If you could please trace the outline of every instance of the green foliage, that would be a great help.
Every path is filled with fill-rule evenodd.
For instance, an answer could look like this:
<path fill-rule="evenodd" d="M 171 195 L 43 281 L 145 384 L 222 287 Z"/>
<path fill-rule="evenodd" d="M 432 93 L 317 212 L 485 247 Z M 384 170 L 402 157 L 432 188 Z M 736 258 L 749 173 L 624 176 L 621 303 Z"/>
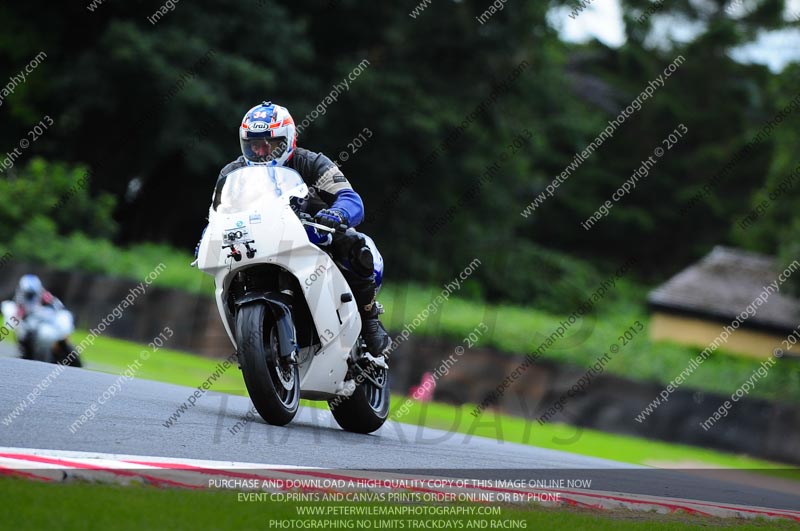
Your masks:
<path fill-rule="evenodd" d="M 343 171 L 365 200 L 368 221 L 360 228 L 374 236 L 387 261 L 387 278 L 442 283 L 476 256 L 493 265 L 478 276 L 473 295 L 566 310 L 631 254 L 640 259 L 633 276 L 653 282 L 675 273 L 719 243 L 735 243 L 771 254 L 791 255 L 797 195 L 787 195 L 761 225 L 742 235 L 731 228 L 796 161 L 797 122 L 787 122 L 754 148 L 688 213 L 681 212 L 796 92 L 797 65 L 780 74 L 733 60 L 731 52 L 766 30 L 789 26 L 781 17 L 784 0 L 763 0 L 742 18 L 725 15 L 726 2 L 666 2 L 643 24 L 635 20 L 654 4 L 649 0 L 622 1 L 627 43 L 614 49 L 595 41 L 580 45 L 562 43 L 547 18 L 550 8 L 576 5 L 575 1 L 509 2 L 484 25 L 475 20 L 487 7 L 483 1 L 433 2 L 418 18 L 408 17 L 410 8 L 345 0 L 334 2 L 259 1 L 257 5 L 208 0 L 179 5 L 154 26 L 147 19 L 162 3 L 150 1 L 104 4 L 89 14 L 84 4 L 27 2 L 0 6 L 5 31 L 0 38 L 0 59 L 19 68 L 44 49 L 48 57 L 4 103 L 0 145 L 13 146 L 46 114 L 56 123 L 23 156 L 38 155 L 67 164 L 39 162 L 0 182 L 0 226 L 17 228 L 40 216 L 54 220 L 58 235 L 77 232 L 127 245 L 147 240 L 191 249 L 202 229 L 213 184 L 220 168 L 239 154 L 234 130 L 246 108 L 266 98 L 287 105 L 299 123 L 364 59 L 370 64 L 300 136 L 300 145 L 335 157 L 367 126 L 375 135 L 343 165 Z M 519 213 L 680 53 L 686 63 L 531 216 L 525 219 Z M 646 178 L 589 232 L 580 226 L 681 123 L 690 133 L 664 155 Z M 47 209 L 83 171 L 91 171 L 90 193 L 83 189 L 54 213 Z M 694 27 L 697 33 L 682 40 L 658 37 L 659 27 Z M 272 29 L 268 45 L 253 44 L 254 22 L 266 20 Z M 526 129 L 531 136 L 513 156 L 503 159 L 508 145 Z M 503 160 L 491 184 L 479 185 L 486 169 Z M 430 228 L 445 212 L 454 214 L 437 232 Z M 84 252 L 80 261 L 90 267 L 102 260 Z M 504 80 L 520 64 L 527 65 L 512 83 Z M 27 255 L 46 256 L 48 251 L 27 249 Z M 462 198 L 479 184 L 478 193 Z"/>
<path fill-rule="evenodd" d="M 800 158 L 796 149 L 800 142 L 800 107 L 792 110 L 791 103 L 794 99 L 796 107 L 800 97 L 796 80 L 800 77 L 800 66 L 794 65 L 772 80 L 771 93 L 777 108 L 791 111 L 774 126 L 773 133 L 775 148 L 770 167 L 755 180 L 761 184 L 749 198 L 748 203 L 736 213 L 731 229 L 732 238 L 742 246 L 762 253 L 777 254 L 782 266 L 800 258 L 800 215 L 797 208 L 800 203 Z M 800 297 L 800 278 L 792 276 L 786 285 L 790 292 Z"/>
<path fill-rule="evenodd" d="M 194 258 L 189 253 L 180 251 L 167 245 L 147 243 L 133 245 L 127 248 L 119 248 L 107 240 L 91 238 L 77 231 L 63 238 L 56 234 L 54 224 L 46 218 L 37 217 L 10 241 L 0 247 L 12 250 L 17 260 L 43 263 L 56 268 L 68 270 L 78 270 L 141 281 L 162 262 L 166 267 L 154 282 L 156 286 L 174 288 L 210 296 L 213 292 L 213 279 L 188 266 Z"/>
<path fill-rule="evenodd" d="M 44 239 L 38 236 L 38 230 L 42 230 L 42 237 L 57 233 L 67 234 L 73 231 L 80 231 L 93 236 L 108 238 L 116 235 L 117 225 L 112 216 L 115 205 L 115 198 L 107 193 L 90 196 L 91 179 L 82 165 L 74 167 L 63 163 L 46 161 L 40 158 L 35 158 L 8 179 L 0 179 L 0 226 L 3 230 L 0 239 L 7 239 L 12 234 L 26 234 L 30 241 L 21 243 L 25 245 L 44 245 L 50 238 Z"/>
<path fill-rule="evenodd" d="M 495 262 L 480 270 L 478 276 L 487 299 L 493 301 L 507 300 L 517 304 L 535 306 L 549 312 L 569 312 L 576 309 L 599 287 L 604 278 L 587 262 L 576 259 L 564 253 L 550 250 L 523 240 L 503 252 L 503 262 Z M 495 253 L 500 253 L 500 249 L 495 249 Z"/>

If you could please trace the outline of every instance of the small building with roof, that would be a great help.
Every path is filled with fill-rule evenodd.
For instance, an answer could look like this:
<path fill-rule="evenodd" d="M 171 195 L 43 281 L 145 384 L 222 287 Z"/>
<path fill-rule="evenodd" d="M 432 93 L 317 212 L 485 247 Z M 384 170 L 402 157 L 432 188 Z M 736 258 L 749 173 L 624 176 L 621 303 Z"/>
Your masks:
<path fill-rule="evenodd" d="M 786 351 L 783 341 L 800 326 L 800 300 L 787 294 L 777 277 L 784 271 L 775 258 L 734 248 L 717 246 L 699 262 L 688 267 L 651 292 L 648 297 L 648 305 L 652 312 L 650 335 L 653 340 L 669 340 L 702 348 L 707 347 L 718 338 L 726 326 L 731 327 L 734 321 L 740 321 L 720 349 L 731 353 L 758 359 L 768 359 L 776 349 L 783 349 L 788 356 L 800 356 L 800 345 Z M 749 306 L 755 310 L 755 315 L 746 315 L 746 319 L 739 319 Z M 757 307 L 750 306 L 767 292 L 766 300 Z M 778 289 L 771 292 L 769 288 L 778 282 Z"/>

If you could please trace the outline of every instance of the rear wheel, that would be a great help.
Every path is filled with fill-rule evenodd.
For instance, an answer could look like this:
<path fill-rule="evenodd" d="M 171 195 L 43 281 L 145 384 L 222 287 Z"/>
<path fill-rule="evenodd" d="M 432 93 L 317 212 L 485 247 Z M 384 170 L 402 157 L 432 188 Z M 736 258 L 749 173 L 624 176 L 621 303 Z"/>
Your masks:
<path fill-rule="evenodd" d="M 239 356 L 246 387 L 256 409 L 266 422 L 273 425 L 286 425 L 293 419 L 297 412 L 299 404 L 299 377 L 297 364 L 279 357 L 277 327 L 265 303 L 261 302 L 254 302 L 241 307 L 237 313 L 236 324 L 236 334 Z"/>
<path fill-rule="evenodd" d="M 339 425 L 346 431 L 365 434 L 378 430 L 385 422 L 388 416 L 390 399 L 388 376 L 388 369 L 369 363 L 364 366 L 357 364 L 350 370 L 358 386 L 350 397 L 337 397 L 329 401 L 329 406 L 334 417 Z"/>

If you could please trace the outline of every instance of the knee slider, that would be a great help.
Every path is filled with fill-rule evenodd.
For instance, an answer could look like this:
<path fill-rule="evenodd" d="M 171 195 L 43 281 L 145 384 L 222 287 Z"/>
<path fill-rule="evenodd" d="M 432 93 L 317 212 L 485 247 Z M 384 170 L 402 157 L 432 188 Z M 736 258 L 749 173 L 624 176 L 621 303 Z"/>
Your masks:
<path fill-rule="evenodd" d="M 355 272 L 365 277 L 371 276 L 374 271 L 374 258 L 371 249 L 366 245 L 362 244 L 353 246 L 351 251 L 350 262 Z"/>

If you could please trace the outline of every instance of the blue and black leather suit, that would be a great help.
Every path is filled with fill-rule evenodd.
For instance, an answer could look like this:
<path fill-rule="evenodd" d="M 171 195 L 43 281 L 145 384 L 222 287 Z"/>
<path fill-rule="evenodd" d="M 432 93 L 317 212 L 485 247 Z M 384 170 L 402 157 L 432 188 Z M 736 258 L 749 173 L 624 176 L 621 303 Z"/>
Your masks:
<path fill-rule="evenodd" d="M 309 188 L 309 197 L 300 207 L 302 211 L 313 216 L 326 209 L 332 209 L 342 213 L 345 223 L 350 227 L 356 227 L 364 220 L 364 208 L 363 201 L 336 164 L 323 154 L 297 147 L 293 156 L 285 163 L 285 167 L 293 169 L 299 173 Z M 328 250 L 337 264 L 353 290 L 355 299 L 363 319 L 377 321 L 378 311 L 375 299 L 382 280 L 383 270 L 383 260 L 371 238 L 357 231 L 347 231 L 349 233 L 335 236 Z M 218 207 L 227 176 L 234 171 L 249 164 L 242 155 L 221 169 L 215 188 L 213 203 L 214 208 Z"/>

